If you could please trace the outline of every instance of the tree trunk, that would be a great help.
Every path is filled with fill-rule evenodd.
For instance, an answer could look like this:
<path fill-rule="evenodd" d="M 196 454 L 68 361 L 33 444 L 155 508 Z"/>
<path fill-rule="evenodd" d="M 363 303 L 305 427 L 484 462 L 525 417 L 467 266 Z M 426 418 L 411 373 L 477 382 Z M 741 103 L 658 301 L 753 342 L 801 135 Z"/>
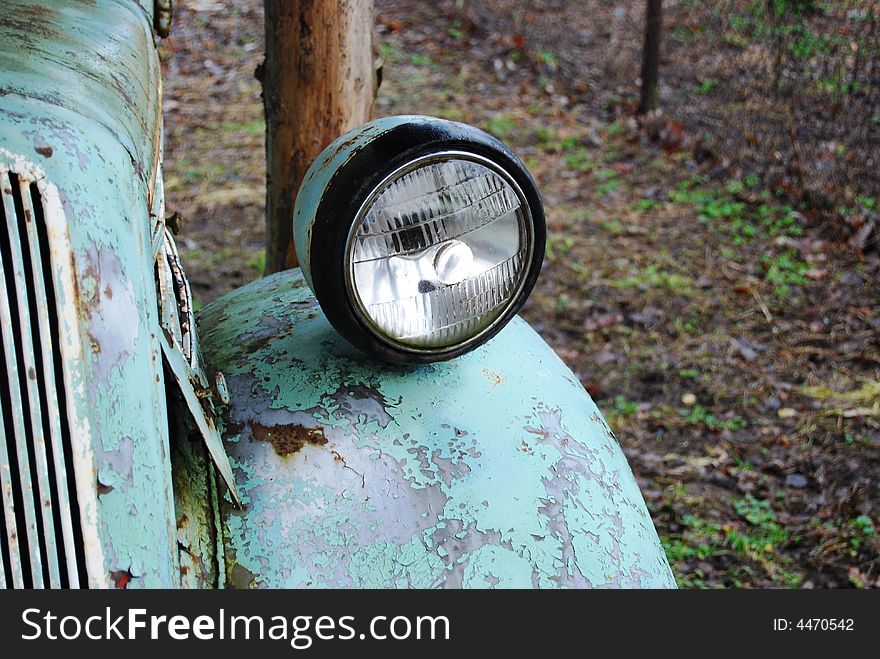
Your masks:
<path fill-rule="evenodd" d="M 658 106 L 659 86 L 659 69 L 660 49 L 662 30 L 662 0 L 647 0 L 646 25 L 641 74 L 641 95 L 639 113 L 643 114 L 656 110 Z"/>
<path fill-rule="evenodd" d="M 373 54 L 373 0 L 264 0 L 265 32 L 265 63 L 261 75 L 266 125 L 267 190 L 266 205 L 267 240 L 265 274 L 296 266 L 297 262 L 292 235 L 292 221 L 295 196 L 306 170 L 323 148 L 343 132 L 369 120 L 376 89 L 376 77 Z"/>

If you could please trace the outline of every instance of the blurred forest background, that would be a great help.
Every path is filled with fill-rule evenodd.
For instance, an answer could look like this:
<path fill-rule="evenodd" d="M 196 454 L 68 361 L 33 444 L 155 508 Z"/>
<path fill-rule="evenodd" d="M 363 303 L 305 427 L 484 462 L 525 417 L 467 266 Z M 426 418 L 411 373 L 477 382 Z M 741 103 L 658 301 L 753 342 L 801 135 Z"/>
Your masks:
<path fill-rule="evenodd" d="M 572 368 L 606 414 L 631 462 L 680 583 L 688 587 L 880 587 L 880 161 L 880 4 L 875 0 L 664 0 L 658 112 L 639 114 L 639 80 L 646 21 L 646 0 L 376 0 L 376 31 L 383 76 L 373 114 L 421 113 L 474 123 L 512 145 L 539 181 L 547 210 L 549 235 L 543 275 L 523 314 Z M 161 47 L 165 76 L 167 198 L 182 229 L 177 237 L 198 305 L 260 276 L 264 268 L 265 141 L 261 88 L 253 73 L 264 57 L 261 0 L 176 0 L 173 30 Z"/>

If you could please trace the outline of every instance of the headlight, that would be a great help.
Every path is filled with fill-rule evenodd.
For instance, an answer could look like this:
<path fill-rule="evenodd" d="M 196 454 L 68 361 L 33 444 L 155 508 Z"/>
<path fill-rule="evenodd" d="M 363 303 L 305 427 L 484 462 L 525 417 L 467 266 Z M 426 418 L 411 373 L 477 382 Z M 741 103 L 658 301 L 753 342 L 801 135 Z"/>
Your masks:
<path fill-rule="evenodd" d="M 533 180 L 519 160 L 502 143 L 473 127 L 433 118 L 407 116 L 375 120 L 339 138 L 322 153 L 308 171 L 297 198 L 294 220 L 297 253 L 305 276 L 330 322 L 351 343 L 370 353 L 395 362 L 429 362 L 455 357 L 490 339 L 515 315 L 534 285 L 543 257 L 545 234 L 543 208 Z"/>

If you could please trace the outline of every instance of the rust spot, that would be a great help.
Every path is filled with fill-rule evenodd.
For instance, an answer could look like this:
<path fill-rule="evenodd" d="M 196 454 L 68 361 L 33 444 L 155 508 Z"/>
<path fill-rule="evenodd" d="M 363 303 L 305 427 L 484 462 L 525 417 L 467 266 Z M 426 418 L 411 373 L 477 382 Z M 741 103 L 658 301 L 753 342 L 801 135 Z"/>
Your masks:
<path fill-rule="evenodd" d="M 496 387 L 504 381 L 504 377 L 500 374 L 490 370 L 485 367 L 482 372 L 489 379 L 494 389 Z"/>
<path fill-rule="evenodd" d="M 104 495 L 112 492 L 114 488 L 112 486 L 104 484 L 100 480 L 96 480 L 96 490 L 98 495 Z"/>
<path fill-rule="evenodd" d="M 252 587 L 256 581 L 256 575 L 238 563 L 235 563 L 229 574 L 229 580 L 231 587 L 239 589 L 247 589 Z"/>
<path fill-rule="evenodd" d="M 126 589 L 134 576 L 129 570 L 110 571 L 110 577 L 117 589 Z"/>
<path fill-rule="evenodd" d="M 318 446 L 326 445 L 328 441 L 321 428 L 307 428 L 299 424 L 267 426 L 259 424 L 251 424 L 251 431 L 254 439 L 272 444 L 277 454 L 283 457 L 293 455 L 302 449 L 308 443 Z"/>
<path fill-rule="evenodd" d="M 42 145 L 35 146 L 35 150 L 38 154 L 43 156 L 47 158 L 51 158 L 53 154 L 53 148 L 46 144 L 40 144 Z"/>

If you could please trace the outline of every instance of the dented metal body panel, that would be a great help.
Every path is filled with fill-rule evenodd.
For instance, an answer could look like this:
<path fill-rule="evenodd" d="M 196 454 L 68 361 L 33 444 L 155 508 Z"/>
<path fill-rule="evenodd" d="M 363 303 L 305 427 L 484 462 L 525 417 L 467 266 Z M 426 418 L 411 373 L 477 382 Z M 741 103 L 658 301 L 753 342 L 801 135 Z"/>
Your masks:
<path fill-rule="evenodd" d="M 518 318 L 486 345 L 450 362 L 407 368 L 381 364 L 350 347 L 329 325 L 297 268 L 250 284 L 203 308 L 199 326 L 207 363 L 225 374 L 231 398 L 225 419 L 227 444 L 244 508 L 223 505 L 223 527 L 227 585 L 237 587 L 674 587 L 668 563 L 624 454 L 595 404 L 560 359 L 526 323 Z"/>
<path fill-rule="evenodd" d="M 160 71 L 147 10 L 137 3 L 114 1 L 41 3 L 8 0 L 0 10 L 0 177 L 11 189 L 17 183 L 30 185 L 40 208 L 17 219 L 29 228 L 38 221 L 46 235 L 47 282 L 55 302 L 39 308 L 57 320 L 58 352 L 41 362 L 45 370 L 52 359 L 63 375 L 62 435 L 71 455 L 71 478 L 75 481 L 87 577 L 78 585 L 132 587 L 172 586 L 180 582 L 169 455 L 167 410 L 151 238 L 160 147 Z M 51 433 L 34 422 L 26 437 L 37 446 L 48 441 Z M 26 394 L 14 414 L 24 415 L 26 405 L 33 412 L 37 394 L 22 387 Z M 15 208 L 6 211 L 6 238 L 14 246 Z M 20 315 L 26 313 L 24 293 L 14 296 L 5 285 L 4 290 Z M 11 391 L 17 384 L 11 377 L 6 383 Z M 51 524 L 42 521 L 44 534 Z"/>

